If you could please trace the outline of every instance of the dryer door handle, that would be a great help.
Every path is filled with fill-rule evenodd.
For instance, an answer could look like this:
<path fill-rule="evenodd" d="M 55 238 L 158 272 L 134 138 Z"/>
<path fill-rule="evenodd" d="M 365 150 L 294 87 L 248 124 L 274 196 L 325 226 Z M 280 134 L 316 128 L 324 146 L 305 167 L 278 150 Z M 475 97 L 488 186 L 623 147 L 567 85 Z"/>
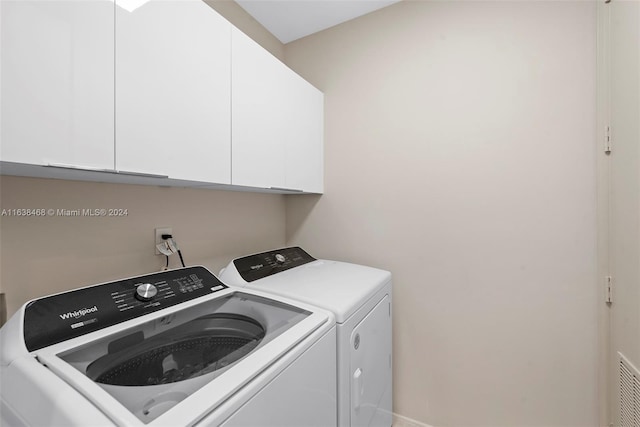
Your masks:
<path fill-rule="evenodd" d="M 360 398 L 362 394 L 362 371 L 359 367 L 353 374 L 352 385 L 352 402 L 354 410 L 359 410 L 360 404 Z"/>

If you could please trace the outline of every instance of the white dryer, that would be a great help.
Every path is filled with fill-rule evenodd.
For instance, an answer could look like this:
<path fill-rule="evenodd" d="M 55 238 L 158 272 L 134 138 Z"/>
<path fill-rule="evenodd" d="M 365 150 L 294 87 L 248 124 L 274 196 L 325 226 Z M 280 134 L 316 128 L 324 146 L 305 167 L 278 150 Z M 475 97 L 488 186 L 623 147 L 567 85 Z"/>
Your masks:
<path fill-rule="evenodd" d="M 337 324 L 338 404 L 338 426 L 392 426 L 392 278 L 390 272 L 374 268 L 342 262 L 315 259 L 299 247 L 290 247 L 234 259 L 220 274 L 220 278 L 224 283 L 264 291 L 274 295 L 287 297 L 333 311 Z"/>
<path fill-rule="evenodd" d="M 23 425 L 106 426 L 216 426 L 336 426 L 336 321 L 331 313 L 299 302 L 251 290 L 229 288 L 203 267 L 190 267 L 97 285 L 34 300 L 22 307 L 0 331 L 0 425 L 5 426 Z"/>

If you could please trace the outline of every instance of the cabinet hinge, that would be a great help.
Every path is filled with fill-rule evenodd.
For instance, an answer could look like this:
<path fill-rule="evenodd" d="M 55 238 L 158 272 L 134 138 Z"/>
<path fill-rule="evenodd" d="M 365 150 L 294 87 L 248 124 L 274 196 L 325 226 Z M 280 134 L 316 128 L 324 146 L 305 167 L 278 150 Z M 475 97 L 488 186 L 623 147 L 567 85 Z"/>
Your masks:
<path fill-rule="evenodd" d="M 612 145 L 611 128 L 608 124 L 605 128 L 604 143 L 604 151 L 606 154 L 610 154 L 612 150 Z"/>
<path fill-rule="evenodd" d="M 606 276 L 605 279 L 605 302 L 610 305 L 613 301 L 613 280 L 611 276 Z"/>

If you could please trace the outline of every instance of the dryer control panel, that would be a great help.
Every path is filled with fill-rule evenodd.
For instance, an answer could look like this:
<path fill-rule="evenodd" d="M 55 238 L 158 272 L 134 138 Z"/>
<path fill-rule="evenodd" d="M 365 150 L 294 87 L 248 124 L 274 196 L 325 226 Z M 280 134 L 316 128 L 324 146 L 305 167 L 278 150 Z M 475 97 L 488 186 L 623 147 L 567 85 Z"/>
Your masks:
<path fill-rule="evenodd" d="M 121 280 L 71 291 L 35 300 L 29 303 L 25 309 L 24 320 L 24 337 L 27 350 L 32 351 L 92 332 L 119 323 L 228 288 L 204 267 L 189 267 Z"/>
<path fill-rule="evenodd" d="M 314 261 L 316 260 L 299 247 L 289 247 L 276 250 L 260 253 L 237 259 L 233 261 L 235 267 L 241 276 L 246 282 L 250 282 Z"/>

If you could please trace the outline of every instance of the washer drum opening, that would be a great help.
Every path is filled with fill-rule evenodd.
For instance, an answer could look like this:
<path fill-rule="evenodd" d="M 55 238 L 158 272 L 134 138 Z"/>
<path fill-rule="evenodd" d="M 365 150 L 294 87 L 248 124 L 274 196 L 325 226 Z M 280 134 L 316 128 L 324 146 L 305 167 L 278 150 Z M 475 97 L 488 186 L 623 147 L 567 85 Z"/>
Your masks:
<path fill-rule="evenodd" d="M 216 313 L 197 318 L 170 330 L 141 341 L 125 349 L 108 354 L 92 362 L 87 368 L 86 375 L 98 383 L 121 386 L 146 386 L 173 383 L 204 375 L 225 367 L 244 357 L 256 348 L 265 336 L 266 331 L 260 323 L 247 316 L 231 313 Z"/>

